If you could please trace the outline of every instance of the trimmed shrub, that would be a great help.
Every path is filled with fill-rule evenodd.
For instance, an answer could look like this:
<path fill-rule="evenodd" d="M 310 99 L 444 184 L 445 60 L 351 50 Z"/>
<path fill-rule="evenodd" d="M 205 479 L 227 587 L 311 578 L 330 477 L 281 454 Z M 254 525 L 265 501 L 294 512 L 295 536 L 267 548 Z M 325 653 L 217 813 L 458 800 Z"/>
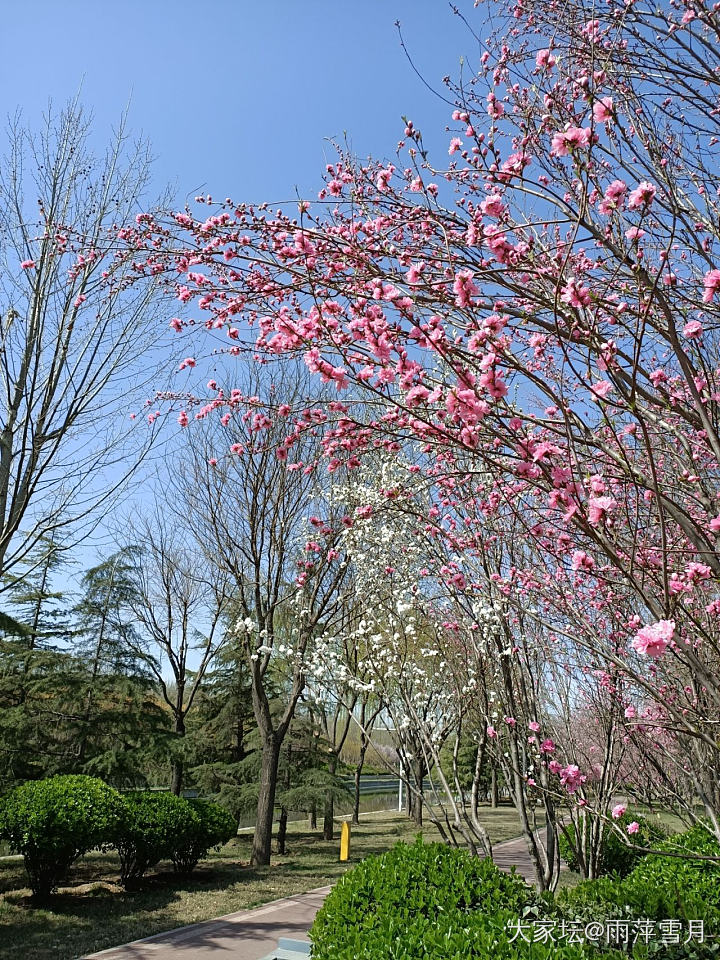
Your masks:
<path fill-rule="evenodd" d="M 196 799 L 188 801 L 197 818 L 188 828 L 185 833 L 177 838 L 171 857 L 175 871 L 182 875 L 189 875 L 200 860 L 206 857 L 210 849 L 221 846 L 237 835 L 237 822 L 230 812 L 218 804 L 204 799 Z"/>
<path fill-rule="evenodd" d="M 644 857 L 624 879 L 617 877 L 586 881 L 574 888 L 561 891 L 557 899 L 558 908 L 566 919 L 589 921 L 622 918 L 627 919 L 678 920 L 686 924 L 692 920 L 703 920 L 706 942 L 681 944 L 676 947 L 658 941 L 636 948 L 633 955 L 651 958 L 662 956 L 668 960 L 696 960 L 720 956 L 720 947 L 717 939 L 720 932 L 720 863 L 709 860 L 697 860 L 651 854 Z M 709 857 L 720 857 L 720 844 L 699 824 L 686 832 L 666 839 L 658 845 L 658 849 L 680 854 L 693 852 Z"/>
<path fill-rule="evenodd" d="M 588 956 L 583 946 L 550 942 L 530 945 L 520 938 L 511 944 L 510 925 L 521 919 L 527 924 L 544 916 L 544 902 L 518 876 L 501 873 L 490 860 L 483 860 L 439 843 L 423 844 L 420 840 L 412 845 L 398 844 L 384 855 L 369 857 L 342 877 L 329 894 L 310 932 L 313 960 L 488 960 L 517 960 L 524 957 L 581 960 Z"/>
<path fill-rule="evenodd" d="M 642 860 L 626 879 L 622 892 L 635 914 L 656 918 L 675 918 L 685 920 L 704 920 L 713 925 L 716 933 L 720 931 L 720 862 L 709 860 L 696 860 L 679 857 L 648 856 Z M 715 838 L 700 824 L 684 833 L 667 839 L 658 847 L 673 853 L 695 853 L 708 857 L 720 857 L 720 846 Z"/>
<path fill-rule="evenodd" d="M 123 802 L 119 793 L 99 779 L 80 775 L 64 775 L 22 784 L 5 797 L 0 806 L 0 833 L 14 852 L 22 854 L 34 897 L 40 901 L 48 898 L 74 861 L 91 849 L 113 843 L 123 816 Z"/>
<path fill-rule="evenodd" d="M 615 875 L 621 877 L 626 876 L 645 855 L 625 844 L 617 832 L 608 825 L 604 830 L 597 867 L 599 876 Z M 641 816 L 627 812 L 615 822 L 622 831 L 634 820 L 638 822 L 640 829 L 631 839 L 633 844 L 657 847 L 667 836 L 661 825 Z M 559 843 L 561 856 L 570 869 L 580 873 L 580 867 L 575 848 L 575 824 L 569 824 L 565 833 L 560 834 Z"/>
<path fill-rule="evenodd" d="M 121 881 L 126 888 L 136 887 L 147 870 L 161 860 L 166 859 L 171 860 L 179 846 L 184 843 L 186 837 L 197 837 L 200 831 L 200 818 L 188 800 L 169 793 L 159 792 L 137 792 L 124 797 L 125 811 L 116 844 L 121 862 Z"/>

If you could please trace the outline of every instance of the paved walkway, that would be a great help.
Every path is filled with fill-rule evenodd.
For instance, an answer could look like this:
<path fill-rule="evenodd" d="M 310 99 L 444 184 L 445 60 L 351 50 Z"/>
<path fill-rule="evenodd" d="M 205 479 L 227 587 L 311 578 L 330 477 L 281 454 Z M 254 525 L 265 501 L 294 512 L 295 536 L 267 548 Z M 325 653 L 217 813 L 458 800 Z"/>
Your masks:
<path fill-rule="evenodd" d="M 528 852 L 526 840 L 520 837 L 497 844 L 493 848 L 493 860 L 499 869 L 509 871 L 514 866 L 517 872 L 521 876 L 531 885 L 535 883 L 535 872 Z"/>
<path fill-rule="evenodd" d="M 277 945 L 278 938 L 308 939 L 306 934 L 331 886 L 327 886 L 269 903 L 256 909 L 245 910 L 216 919 L 181 928 L 90 955 L 99 960 L 191 960 L 204 960 L 211 957 L 215 960 L 258 960 L 271 952 Z"/>
<path fill-rule="evenodd" d="M 278 938 L 283 937 L 304 940 L 316 914 L 330 889 L 327 885 L 309 892 L 269 903 L 256 909 L 240 911 L 214 920 L 198 923 L 93 954 L 84 960 L 194 960 L 259 960 L 269 954 L 277 945 Z M 532 882 L 533 871 L 524 839 L 518 838 L 494 846 L 494 859 L 500 869 L 507 870 L 514 866 L 525 879 Z"/>

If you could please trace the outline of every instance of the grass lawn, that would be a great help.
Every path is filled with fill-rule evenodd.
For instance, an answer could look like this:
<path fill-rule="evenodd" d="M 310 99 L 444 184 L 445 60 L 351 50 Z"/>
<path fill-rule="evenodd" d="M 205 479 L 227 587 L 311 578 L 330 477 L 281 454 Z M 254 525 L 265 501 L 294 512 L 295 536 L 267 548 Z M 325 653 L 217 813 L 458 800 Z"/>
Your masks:
<path fill-rule="evenodd" d="M 252 835 L 244 832 L 200 864 L 189 881 L 175 878 L 170 864 L 162 863 L 149 874 L 143 890 L 126 894 L 117 882 L 119 867 L 115 854 L 91 853 L 73 867 L 68 886 L 60 888 L 49 910 L 32 907 L 21 858 L 0 861 L 0 958 L 21 957 L 25 960 L 70 960 L 105 948 L 195 922 L 206 920 L 330 883 L 349 867 L 338 862 L 339 840 L 327 842 L 307 830 L 306 823 L 289 824 L 288 855 L 274 856 L 269 867 L 251 868 L 248 864 Z M 398 813 L 378 812 L 361 817 L 361 826 L 353 828 L 350 866 L 370 854 L 383 852 L 399 840 L 413 842 L 418 828 Z M 483 809 L 482 818 L 494 843 L 519 835 L 518 819 L 512 807 L 501 807 L 496 810 Z M 439 839 L 435 828 L 428 824 L 422 832 L 427 840 Z"/>

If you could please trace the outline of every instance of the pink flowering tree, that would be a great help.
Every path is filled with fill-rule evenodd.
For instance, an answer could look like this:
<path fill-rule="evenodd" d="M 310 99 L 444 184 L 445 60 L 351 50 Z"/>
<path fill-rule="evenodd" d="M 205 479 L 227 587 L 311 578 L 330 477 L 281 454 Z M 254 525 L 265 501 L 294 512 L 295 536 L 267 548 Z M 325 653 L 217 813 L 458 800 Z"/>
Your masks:
<path fill-rule="evenodd" d="M 198 351 L 211 347 L 269 360 L 295 355 L 338 396 L 320 410 L 288 409 L 281 455 L 289 459 L 307 431 L 319 431 L 329 470 L 354 469 L 378 446 L 411 454 L 418 475 L 435 491 L 427 522 L 447 514 L 446 535 L 463 522 L 462 551 L 483 551 L 481 517 L 521 532 L 527 548 L 516 566 L 496 572 L 508 602 L 531 609 L 570 642 L 581 644 L 598 669 L 618 671 L 684 744 L 694 788 L 720 837 L 720 753 L 716 731 L 719 704 L 720 429 L 719 425 L 720 203 L 711 159 L 720 135 L 720 27 L 717 10 L 701 3 L 563 4 L 541 2 L 503 6 L 500 31 L 482 46 L 468 83 L 448 86 L 455 102 L 447 159 L 434 164 L 413 121 L 407 121 L 395 162 L 362 162 L 341 150 L 317 199 L 291 211 L 202 199 L 208 214 L 179 213 L 167 223 L 148 217 L 129 240 L 138 271 L 161 271 L 200 315 L 172 326 L 197 337 Z M 586 772 L 568 762 L 562 786 L 575 795 Z M 467 23 L 484 34 L 482 6 Z"/>

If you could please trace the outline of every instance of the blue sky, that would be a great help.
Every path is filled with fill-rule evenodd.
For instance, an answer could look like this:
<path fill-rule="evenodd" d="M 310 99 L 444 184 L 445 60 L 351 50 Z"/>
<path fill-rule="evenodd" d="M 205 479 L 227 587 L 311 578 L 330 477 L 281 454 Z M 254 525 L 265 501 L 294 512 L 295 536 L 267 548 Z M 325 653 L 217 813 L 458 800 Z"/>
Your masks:
<path fill-rule="evenodd" d="M 186 0 L 124 0 L 120 4 L 93 0 L 18 0 L 4 5 L 0 42 L 0 89 L 4 90 L 2 114 L 8 115 L 20 107 L 30 127 L 52 98 L 58 107 L 81 88 L 81 102 L 94 113 L 97 144 L 100 148 L 124 107 L 130 102 L 129 127 L 150 139 L 156 158 L 157 187 L 173 181 L 180 201 L 204 189 L 217 197 L 231 195 L 235 200 L 276 201 L 294 197 L 296 185 L 304 195 L 313 195 L 332 150 L 325 138 L 347 134 L 356 153 L 390 156 L 402 132 L 401 114 L 409 115 L 425 134 L 426 144 L 444 146 L 443 129 L 451 109 L 428 93 L 401 51 L 394 21 L 401 19 L 406 41 L 423 76 L 440 90 L 442 75 L 457 73 L 460 55 L 477 56 L 467 30 L 443 0 L 271 0 L 208 0 L 203 4 Z"/>
<path fill-rule="evenodd" d="M 401 115 L 410 116 L 423 133 L 426 147 L 437 148 L 440 164 L 448 156 L 445 129 L 452 108 L 433 95 L 414 71 L 401 49 L 395 21 L 399 19 L 415 65 L 427 82 L 443 93 L 442 76 L 457 75 L 461 54 L 473 62 L 478 56 L 472 36 L 443 0 L 208 0 L 203 4 L 186 0 L 15 0 L 4 5 L 0 37 L 0 113 L 3 121 L 20 109 L 25 126 L 37 128 L 50 99 L 58 110 L 75 95 L 94 118 L 92 140 L 101 153 L 124 109 L 129 106 L 128 129 L 149 139 L 155 158 L 153 196 L 172 183 L 179 206 L 201 191 L 238 201 L 280 201 L 294 198 L 297 192 L 312 199 L 318 191 L 326 163 L 335 158 L 329 139 L 347 136 L 352 149 L 361 156 L 392 157 L 403 130 Z M 75 556 L 83 567 L 113 547 L 103 522 L 95 535 Z M 471 0 L 463 6 L 471 14 Z"/>

